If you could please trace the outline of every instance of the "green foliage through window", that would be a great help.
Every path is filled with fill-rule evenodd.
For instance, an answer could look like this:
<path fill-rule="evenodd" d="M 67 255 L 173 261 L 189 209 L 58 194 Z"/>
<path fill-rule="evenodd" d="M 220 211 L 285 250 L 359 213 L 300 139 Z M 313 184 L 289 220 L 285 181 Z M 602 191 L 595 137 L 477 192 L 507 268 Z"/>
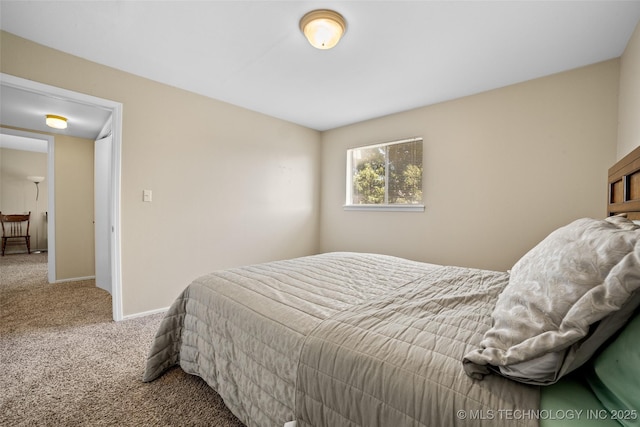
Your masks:
<path fill-rule="evenodd" d="M 423 162 L 422 139 L 417 139 L 406 140 L 352 149 L 348 150 L 348 172 L 347 205 L 353 205 L 389 205 L 422 204 L 422 184 Z"/>

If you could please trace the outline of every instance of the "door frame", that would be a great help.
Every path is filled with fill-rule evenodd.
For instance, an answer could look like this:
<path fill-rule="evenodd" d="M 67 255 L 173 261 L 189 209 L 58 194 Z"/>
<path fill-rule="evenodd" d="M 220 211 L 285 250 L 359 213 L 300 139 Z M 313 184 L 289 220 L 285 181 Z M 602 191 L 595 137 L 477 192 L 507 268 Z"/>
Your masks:
<path fill-rule="evenodd" d="M 16 76 L 0 73 L 0 81 L 2 85 L 37 93 L 44 95 L 100 108 L 111 110 L 111 129 L 113 140 L 113 161 L 111 171 L 111 178 L 112 193 L 110 210 L 112 219 L 111 248 L 110 252 L 111 258 L 112 296 L 112 314 L 115 321 L 123 320 L 121 257 L 121 167 L 122 145 L 122 123 L 123 107 L 121 103 L 21 78 Z M 48 177 L 49 193 L 51 200 L 55 200 L 53 169 L 53 144 L 49 144 L 48 157 Z M 55 244 L 55 209 L 51 209 L 56 206 L 51 204 L 48 226 L 48 232 L 50 243 Z M 49 283 L 55 282 L 55 246 L 53 256 L 49 256 Z"/>

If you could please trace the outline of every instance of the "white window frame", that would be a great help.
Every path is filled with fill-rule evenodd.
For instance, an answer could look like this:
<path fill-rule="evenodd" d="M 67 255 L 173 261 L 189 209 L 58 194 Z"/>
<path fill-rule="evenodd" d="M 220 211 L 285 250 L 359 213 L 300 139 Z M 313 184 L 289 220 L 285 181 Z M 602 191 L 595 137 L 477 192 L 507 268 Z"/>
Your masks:
<path fill-rule="evenodd" d="M 423 137 L 413 137 L 404 139 L 369 145 L 351 148 L 347 150 L 346 181 L 346 201 L 343 207 L 344 211 L 386 211 L 423 212 L 425 208 L 424 204 L 353 204 L 352 200 L 353 192 L 353 177 L 352 152 L 355 150 L 375 148 L 413 142 L 423 141 Z M 421 184 L 424 186 L 424 182 Z"/>

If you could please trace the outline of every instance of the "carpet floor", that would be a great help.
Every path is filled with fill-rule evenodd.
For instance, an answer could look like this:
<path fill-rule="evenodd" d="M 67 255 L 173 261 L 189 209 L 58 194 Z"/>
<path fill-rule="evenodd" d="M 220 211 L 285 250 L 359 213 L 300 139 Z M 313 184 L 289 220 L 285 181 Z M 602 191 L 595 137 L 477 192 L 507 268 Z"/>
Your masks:
<path fill-rule="evenodd" d="M 220 397 L 200 378 L 186 374 L 179 368 L 175 368 L 151 383 L 141 382 L 146 356 L 163 314 L 116 322 L 112 321 L 111 298 L 108 293 L 96 287 L 93 280 L 52 284 L 47 284 L 47 254 L 0 256 L 0 415 L 0 426 L 205 426 L 238 427 L 243 425 L 226 407 Z"/>

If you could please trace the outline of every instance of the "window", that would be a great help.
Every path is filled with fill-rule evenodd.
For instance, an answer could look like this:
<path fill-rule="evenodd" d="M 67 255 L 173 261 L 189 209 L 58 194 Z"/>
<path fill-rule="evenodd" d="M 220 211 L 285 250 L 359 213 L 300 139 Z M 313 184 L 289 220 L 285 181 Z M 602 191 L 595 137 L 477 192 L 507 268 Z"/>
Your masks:
<path fill-rule="evenodd" d="M 414 138 L 350 149 L 347 152 L 347 197 L 345 209 L 402 210 L 425 210 L 422 201 L 422 187 L 423 159 L 422 138 Z"/>

